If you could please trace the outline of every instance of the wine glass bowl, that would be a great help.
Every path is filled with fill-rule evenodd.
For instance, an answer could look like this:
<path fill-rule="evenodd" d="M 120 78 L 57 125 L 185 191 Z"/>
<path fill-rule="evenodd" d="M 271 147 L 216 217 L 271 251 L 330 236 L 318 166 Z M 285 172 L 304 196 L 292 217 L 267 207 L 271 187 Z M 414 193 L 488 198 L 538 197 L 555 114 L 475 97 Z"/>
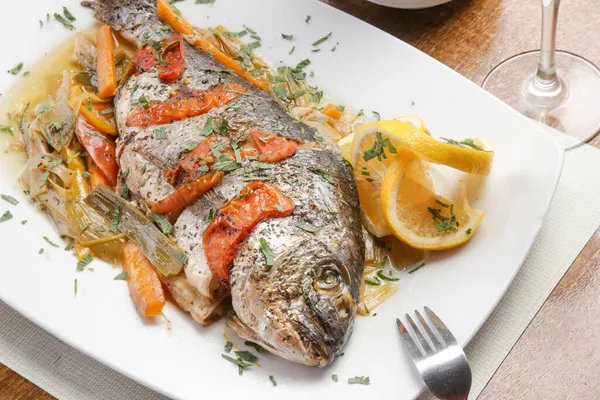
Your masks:
<path fill-rule="evenodd" d="M 526 52 L 509 58 L 494 68 L 485 79 L 482 87 L 521 113 L 539 122 L 557 129 L 573 138 L 565 141 L 565 149 L 571 149 L 592 138 L 600 131 L 600 70 L 594 64 L 582 57 L 565 51 L 556 51 L 555 46 L 557 16 L 559 0 L 542 0 L 542 37 L 541 50 Z"/>

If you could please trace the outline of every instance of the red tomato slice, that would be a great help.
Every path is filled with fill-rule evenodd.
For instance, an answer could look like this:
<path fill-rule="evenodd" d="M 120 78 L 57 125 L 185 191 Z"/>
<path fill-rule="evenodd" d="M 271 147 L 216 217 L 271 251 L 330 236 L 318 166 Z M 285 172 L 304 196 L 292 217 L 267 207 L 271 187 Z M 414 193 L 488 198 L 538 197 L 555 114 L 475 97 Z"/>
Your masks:
<path fill-rule="evenodd" d="M 240 198 L 235 197 L 222 207 L 210 223 L 204 233 L 203 238 L 203 245 L 208 264 L 213 274 L 218 277 L 227 281 L 229 280 L 229 268 L 236 254 L 239 245 L 252 231 L 257 224 L 269 218 L 278 218 L 288 216 L 295 210 L 294 202 L 273 185 L 262 181 L 255 181 L 244 187 L 240 192 Z"/>
<path fill-rule="evenodd" d="M 162 57 L 162 61 L 159 61 L 158 69 L 159 71 L 159 79 L 166 80 L 174 80 L 179 78 L 183 73 L 185 69 L 185 53 L 183 41 L 181 36 L 172 36 L 171 38 L 163 42 Z"/>
<path fill-rule="evenodd" d="M 116 147 L 112 139 L 101 133 L 80 114 L 76 121 L 76 127 L 75 132 L 80 142 L 106 177 L 107 177 L 112 186 L 116 185 L 116 181 L 119 167 L 116 161 L 115 151 Z"/>
<path fill-rule="evenodd" d="M 243 85 L 235 84 L 229 84 L 225 85 L 218 85 L 206 91 L 193 91 L 192 97 L 187 97 L 180 91 L 174 91 L 168 101 L 161 103 L 152 103 L 148 104 L 144 107 L 138 106 L 128 115 L 127 122 L 127 126 L 135 126 L 146 127 L 152 125 L 159 125 L 172 122 L 176 120 L 180 120 L 206 113 L 214 108 L 220 107 L 228 103 L 242 95 L 247 90 Z"/>
<path fill-rule="evenodd" d="M 270 133 L 263 132 L 252 129 L 251 134 L 259 151 L 259 155 L 258 156 L 260 161 L 269 162 L 276 162 L 293 155 L 299 146 L 295 141 Z"/>
<path fill-rule="evenodd" d="M 179 209 L 196 200 L 221 181 L 225 174 L 223 171 L 212 171 L 194 181 L 184 184 L 175 192 L 164 199 L 154 204 L 151 208 L 151 212 L 166 214 Z"/>

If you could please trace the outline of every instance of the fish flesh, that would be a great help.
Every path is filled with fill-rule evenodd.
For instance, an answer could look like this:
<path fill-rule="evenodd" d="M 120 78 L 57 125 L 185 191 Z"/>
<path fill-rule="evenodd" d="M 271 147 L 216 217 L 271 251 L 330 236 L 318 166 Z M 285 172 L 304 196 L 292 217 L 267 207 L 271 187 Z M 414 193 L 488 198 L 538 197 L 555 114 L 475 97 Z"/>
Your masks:
<path fill-rule="evenodd" d="M 139 69 L 118 89 L 115 99 L 115 115 L 120 135 L 116 145 L 121 174 L 117 191 L 126 184 L 135 201 L 149 207 L 174 194 L 198 177 L 196 170 L 185 167 L 187 161 L 200 170 L 206 158 L 229 152 L 236 155 L 229 165 L 225 160 L 219 183 L 178 211 L 174 225 L 173 238 L 188 257 L 183 273 L 163 280 L 181 306 L 192 313 L 197 322 L 206 323 L 221 315 L 230 294 L 232 308 L 227 321 L 240 337 L 258 343 L 271 352 L 291 361 L 312 366 L 326 366 L 339 355 L 352 332 L 364 262 L 364 250 L 358 198 L 350 167 L 343 161 L 340 151 L 332 141 L 322 137 L 315 129 L 291 117 L 269 93 L 258 89 L 226 69 L 209 55 L 182 41 L 185 69 L 174 79 L 162 79 L 160 67 Z M 214 229 L 216 221 L 227 222 L 226 209 L 251 197 L 250 187 L 260 187 L 278 191 L 294 205 L 287 213 L 259 220 L 242 236 L 236 237 L 236 250 L 231 256 L 228 281 L 211 269 L 210 251 L 204 247 L 206 229 Z M 175 39 L 174 32 L 157 18 L 155 0 L 94 0 L 81 3 L 93 8 L 97 19 L 110 26 L 139 49 L 151 43 L 163 51 L 179 45 L 164 44 Z M 258 131 L 292 144 L 286 156 L 273 162 L 265 162 L 265 157 L 238 157 Z M 210 107 L 183 115 L 177 114 L 189 102 L 201 103 L 209 93 L 215 99 Z M 149 112 L 169 103 L 173 106 L 165 112 L 170 116 L 163 120 L 152 119 Z M 212 153 L 186 160 L 186 154 L 197 154 L 208 139 Z M 255 140 L 260 153 L 261 140 Z M 220 128 L 210 130 L 211 124 Z"/>

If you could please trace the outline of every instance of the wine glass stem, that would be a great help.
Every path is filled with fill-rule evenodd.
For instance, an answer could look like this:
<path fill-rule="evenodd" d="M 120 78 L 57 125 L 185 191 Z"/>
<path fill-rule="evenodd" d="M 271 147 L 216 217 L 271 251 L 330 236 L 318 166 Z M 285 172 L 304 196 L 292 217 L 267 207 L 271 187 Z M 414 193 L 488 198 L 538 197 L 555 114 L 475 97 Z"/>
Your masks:
<path fill-rule="evenodd" d="M 556 91 L 560 86 L 560 81 L 557 76 L 555 65 L 556 37 L 558 10 L 560 0 L 541 0 L 542 4 L 542 31 L 540 57 L 539 66 L 533 83 L 537 90 Z"/>

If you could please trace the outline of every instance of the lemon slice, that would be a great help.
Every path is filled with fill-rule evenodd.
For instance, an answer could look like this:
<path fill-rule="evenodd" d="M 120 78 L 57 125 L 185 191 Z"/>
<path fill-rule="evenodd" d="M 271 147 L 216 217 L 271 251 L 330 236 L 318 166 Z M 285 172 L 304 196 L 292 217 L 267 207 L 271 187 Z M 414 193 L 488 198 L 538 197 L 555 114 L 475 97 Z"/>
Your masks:
<path fill-rule="evenodd" d="M 459 182 L 456 199 L 454 203 L 436 194 L 431 178 L 427 172 L 425 163 L 420 159 L 416 159 L 407 163 L 405 159 L 397 158 L 390 163 L 381 186 L 382 212 L 389 228 L 397 238 L 418 249 L 427 250 L 443 250 L 458 246 L 468 241 L 476 232 L 483 218 L 484 213 L 469 206 L 466 193 L 466 185 L 464 181 Z"/>
<path fill-rule="evenodd" d="M 381 152 L 382 142 L 388 139 L 393 147 L 406 145 L 419 154 L 427 161 L 445 165 L 469 173 L 488 176 L 493 162 L 494 152 L 481 146 L 473 139 L 467 139 L 460 141 L 445 138 L 445 142 L 436 139 L 425 132 L 409 124 L 395 120 L 383 121 L 365 124 L 359 127 L 355 133 L 352 148 L 352 165 L 356 164 L 355 159 L 374 145 L 377 133 L 382 138 L 374 150 Z"/>

